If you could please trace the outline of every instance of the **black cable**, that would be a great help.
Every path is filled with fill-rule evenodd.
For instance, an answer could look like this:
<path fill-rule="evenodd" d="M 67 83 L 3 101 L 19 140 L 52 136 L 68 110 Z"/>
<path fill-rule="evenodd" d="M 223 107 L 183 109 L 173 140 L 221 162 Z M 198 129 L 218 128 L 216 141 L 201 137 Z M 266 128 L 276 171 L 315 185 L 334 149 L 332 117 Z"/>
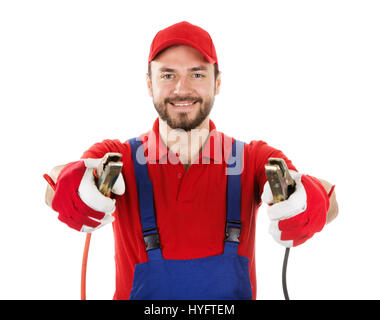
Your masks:
<path fill-rule="evenodd" d="M 290 248 L 287 247 L 285 251 L 284 261 L 283 262 L 282 277 L 282 281 L 283 291 L 285 299 L 285 300 L 289 300 L 289 297 L 287 289 L 286 276 L 287 266 L 290 249 Z"/>

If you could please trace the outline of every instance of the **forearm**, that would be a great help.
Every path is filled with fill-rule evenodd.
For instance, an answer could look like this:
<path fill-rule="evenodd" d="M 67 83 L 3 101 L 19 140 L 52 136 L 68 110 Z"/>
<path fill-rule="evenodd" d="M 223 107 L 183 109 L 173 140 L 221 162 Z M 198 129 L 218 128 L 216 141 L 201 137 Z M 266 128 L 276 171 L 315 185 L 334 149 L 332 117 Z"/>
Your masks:
<path fill-rule="evenodd" d="M 48 183 L 47 186 L 45 196 L 45 203 L 50 207 L 52 207 L 52 200 L 54 196 L 54 191 L 50 185 Z M 49 175 L 56 184 L 57 180 L 57 179 L 61 171 L 65 166 L 66 165 L 61 165 L 54 167 L 49 174 Z"/>
<path fill-rule="evenodd" d="M 338 213 L 338 204 L 336 198 L 335 190 L 334 190 L 330 197 L 330 204 L 328 212 L 327 211 L 326 224 L 327 224 L 334 220 L 337 217 Z M 327 193 L 329 193 L 333 185 L 327 181 L 326 181 L 322 179 L 318 179 L 322 185 L 325 189 Z"/>

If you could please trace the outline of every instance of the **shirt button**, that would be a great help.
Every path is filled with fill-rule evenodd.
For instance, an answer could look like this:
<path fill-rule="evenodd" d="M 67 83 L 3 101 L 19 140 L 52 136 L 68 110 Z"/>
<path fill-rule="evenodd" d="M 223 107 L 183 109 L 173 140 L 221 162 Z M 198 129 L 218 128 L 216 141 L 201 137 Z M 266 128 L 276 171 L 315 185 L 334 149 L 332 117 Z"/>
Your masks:
<path fill-rule="evenodd" d="M 183 175 L 182 173 L 178 173 L 177 175 L 178 179 L 181 179 Z"/>

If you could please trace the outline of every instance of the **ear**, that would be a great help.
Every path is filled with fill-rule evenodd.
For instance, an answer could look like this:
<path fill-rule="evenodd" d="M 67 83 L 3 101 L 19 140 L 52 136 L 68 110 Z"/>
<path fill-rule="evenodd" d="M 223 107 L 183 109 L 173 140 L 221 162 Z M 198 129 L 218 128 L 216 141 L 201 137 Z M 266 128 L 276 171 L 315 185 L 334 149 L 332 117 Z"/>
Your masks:
<path fill-rule="evenodd" d="M 221 80 L 221 72 L 220 70 L 215 81 L 215 95 L 217 95 L 218 94 L 220 90 Z"/>
<path fill-rule="evenodd" d="M 152 83 L 151 78 L 150 78 L 148 73 L 146 73 L 146 81 L 148 89 L 148 93 L 150 97 L 153 97 L 152 88 Z"/>

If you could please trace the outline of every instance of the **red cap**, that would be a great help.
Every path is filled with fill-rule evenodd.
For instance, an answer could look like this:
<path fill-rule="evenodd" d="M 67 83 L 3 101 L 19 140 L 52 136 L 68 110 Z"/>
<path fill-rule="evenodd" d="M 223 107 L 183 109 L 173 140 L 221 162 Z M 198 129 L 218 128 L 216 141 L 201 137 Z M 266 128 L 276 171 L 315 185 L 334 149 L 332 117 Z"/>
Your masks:
<path fill-rule="evenodd" d="M 198 50 L 204 55 L 208 62 L 214 64 L 215 62 L 218 66 L 216 51 L 213 42 L 208 32 L 197 26 L 190 24 L 189 22 L 183 21 L 170 26 L 158 32 L 152 41 L 148 61 L 148 65 L 153 60 L 158 53 L 167 48 L 174 45 L 188 45 Z"/>

